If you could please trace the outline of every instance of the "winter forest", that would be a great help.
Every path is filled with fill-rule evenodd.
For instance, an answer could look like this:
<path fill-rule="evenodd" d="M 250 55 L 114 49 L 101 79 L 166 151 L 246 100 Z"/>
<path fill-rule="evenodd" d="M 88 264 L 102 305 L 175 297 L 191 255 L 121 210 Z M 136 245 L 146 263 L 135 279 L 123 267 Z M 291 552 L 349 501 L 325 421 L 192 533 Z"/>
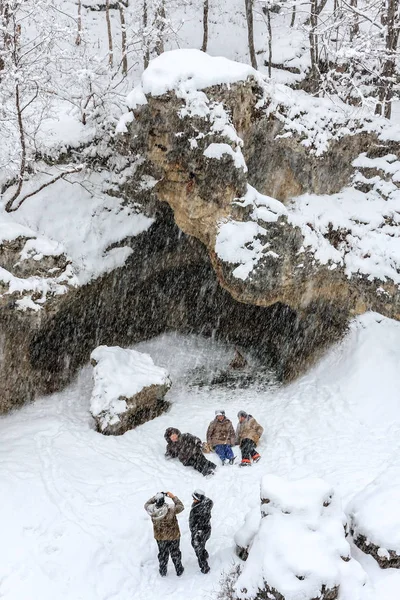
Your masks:
<path fill-rule="evenodd" d="M 9 600 L 400 600 L 400 0 L 0 0 L 0 494 L 1 500 L 0 597 Z"/>

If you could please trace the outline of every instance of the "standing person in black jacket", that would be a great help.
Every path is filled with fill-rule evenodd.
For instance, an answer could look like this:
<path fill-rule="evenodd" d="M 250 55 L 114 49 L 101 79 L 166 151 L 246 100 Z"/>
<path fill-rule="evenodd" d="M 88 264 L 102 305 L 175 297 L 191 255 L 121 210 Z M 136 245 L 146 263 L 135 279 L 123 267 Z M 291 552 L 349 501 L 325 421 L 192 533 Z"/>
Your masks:
<path fill-rule="evenodd" d="M 211 533 L 211 513 L 213 506 L 213 502 L 210 498 L 206 497 L 202 490 L 198 489 L 192 493 L 193 502 L 189 518 L 189 526 L 191 534 L 191 543 L 197 557 L 200 569 L 203 574 L 207 574 L 210 570 L 207 560 L 209 555 L 205 547 L 207 541 L 210 537 Z"/>
<path fill-rule="evenodd" d="M 188 433 L 182 434 L 178 429 L 170 427 L 165 432 L 164 437 L 167 442 L 165 456 L 167 459 L 174 458 L 178 458 L 183 465 L 187 466 L 191 466 L 205 476 L 214 474 L 216 467 L 214 463 L 206 459 L 202 451 L 202 443 L 200 439 Z"/>

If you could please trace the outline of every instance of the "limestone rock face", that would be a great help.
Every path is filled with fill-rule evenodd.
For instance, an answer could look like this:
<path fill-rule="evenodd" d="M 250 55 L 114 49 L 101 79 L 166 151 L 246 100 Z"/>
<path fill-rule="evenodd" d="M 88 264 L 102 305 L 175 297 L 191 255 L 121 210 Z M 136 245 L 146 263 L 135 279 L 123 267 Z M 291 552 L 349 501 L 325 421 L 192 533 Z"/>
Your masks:
<path fill-rule="evenodd" d="M 164 398 L 172 384 L 167 371 L 163 368 L 155 366 L 149 355 L 132 350 L 116 347 L 100 346 L 91 353 L 91 363 L 94 368 L 94 387 L 91 400 L 91 413 L 96 423 L 97 430 L 105 435 L 120 435 L 140 424 L 158 416 L 170 406 Z"/>
<path fill-rule="evenodd" d="M 207 79 L 200 66 L 201 77 L 197 77 L 195 64 L 189 74 L 184 68 L 170 86 L 162 90 L 153 89 L 147 82 L 154 75 L 169 73 L 168 57 L 154 60 L 131 107 L 135 118 L 124 138 L 127 147 L 140 138 L 147 157 L 158 171 L 157 196 L 173 209 L 176 223 L 186 233 L 197 238 L 206 246 L 219 282 L 238 301 L 259 306 L 268 306 L 280 302 L 301 313 L 314 303 L 331 307 L 339 307 L 350 315 L 375 310 L 395 319 L 400 319 L 400 256 L 396 245 L 400 224 L 392 209 L 400 204 L 399 176 L 399 143 L 391 140 L 389 123 L 358 123 L 349 115 L 342 115 L 322 103 L 306 108 L 304 93 L 285 89 L 290 101 L 285 100 L 281 89 L 274 92 L 255 71 L 235 82 L 217 84 L 216 77 Z M 307 220 L 310 202 L 304 194 L 313 194 L 313 202 L 321 204 L 317 222 Z M 174 75 L 179 69 L 179 50 L 169 54 L 174 62 Z M 354 211 L 346 215 L 346 207 L 354 202 Z M 376 214 L 368 216 L 372 206 Z M 205 63 L 212 65 L 209 56 Z"/>

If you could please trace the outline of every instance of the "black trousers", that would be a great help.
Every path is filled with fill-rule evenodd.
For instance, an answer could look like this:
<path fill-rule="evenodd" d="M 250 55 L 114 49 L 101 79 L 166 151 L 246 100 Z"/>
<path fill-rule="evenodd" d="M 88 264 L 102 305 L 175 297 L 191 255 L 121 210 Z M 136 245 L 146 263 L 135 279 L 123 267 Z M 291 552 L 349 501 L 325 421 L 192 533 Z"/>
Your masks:
<path fill-rule="evenodd" d="M 213 472 L 216 468 L 216 465 L 212 462 L 206 459 L 202 453 L 199 453 L 190 458 L 186 465 L 187 466 L 191 466 L 199 472 L 204 476 L 206 476 Z"/>
<path fill-rule="evenodd" d="M 242 460 L 250 460 L 250 458 L 258 454 L 256 450 L 256 445 L 254 441 L 248 438 L 246 438 L 241 441 L 240 447 L 242 455 Z"/>
<path fill-rule="evenodd" d="M 169 557 L 170 555 L 174 564 L 177 574 L 180 574 L 183 570 L 181 559 L 180 543 L 180 539 L 173 540 L 161 541 L 157 540 L 159 551 L 158 556 L 159 564 L 159 568 L 160 574 L 165 575 L 167 572 L 167 568 Z"/>
<path fill-rule="evenodd" d="M 209 530 L 191 531 L 192 536 L 191 539 L 191 543 L 197 557 L 199 566 L 201 570 L 208 569 L 208 564 L 207 559 L 210 557 L 205 547 L 207 540 L 210 538 L 211 532 L 210 528 Z"/>

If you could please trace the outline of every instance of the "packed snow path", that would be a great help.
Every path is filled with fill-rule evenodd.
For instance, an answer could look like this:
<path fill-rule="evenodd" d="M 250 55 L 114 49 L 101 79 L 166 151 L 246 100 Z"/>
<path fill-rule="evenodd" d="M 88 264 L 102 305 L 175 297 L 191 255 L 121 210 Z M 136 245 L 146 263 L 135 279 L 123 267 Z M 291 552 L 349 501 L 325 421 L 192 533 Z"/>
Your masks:
<path fill-rule="evenodd" d="M 214 369 L 227 365 L 233 354 L 232 349 L 202 338 L 165 335 L 135 347 L 150 354 L 155 362 L 169 369 L 173 383 L 168 397 L 174 404 L 168 413 L 120 437 L 105 437 L 95 431 L 88 411 L 92 388 L 91 367 L 84 368 L 75 382 L 65 390 L 0 419 L 0 470 L 1 492 L 0 598 L 7 600 L 161 600 L 201 600 L 215 597 L 222 571 L 229 571 L 235 559 L 233 537 L 250 507 L 258 511 L 260 478 L 267 472 L 289 477 L 317 476 L 325 478 L 342 495 L 343 504 L 388 467 L 400 473 L 400 324 L 370 313 L 356 320 L 347 338 L 306 375 L 290 386 L 259 391 L 256 386 L 239 391 L 220 387 L 194 387 L 189 384 L 195 367 Z M 252 413 L 266 429 L 260 445 L 262 460 L 251 468 L 242 471 L 236 466 L 219 467 L 214 478 L 208 479 L 175 461 L 165 461 L 163 432 L 170 425 L 203 438 L 216 408 L 223 408 L 236 425 L 236 413 L 242 408 Z M 184 574 L 178 579 L 170 563 L 167 579 L 158 575 L 157 552 L 150 520 L 142 504 L 157 491 L 170 491 L 178 495 L 186 507 L 178 519 L 181 527 Z M 214 501 L 212 536 L 209 543 L 211 574 L 201 575 L 189 540 L 188 521 L 192 490 L 201 487 Z M 398 600 L 400 592 L 400 573 L 392 569 L 382 572 L 372 559 L 353 549 L 370 576 L 373 587 L 369 600 Z"/>

